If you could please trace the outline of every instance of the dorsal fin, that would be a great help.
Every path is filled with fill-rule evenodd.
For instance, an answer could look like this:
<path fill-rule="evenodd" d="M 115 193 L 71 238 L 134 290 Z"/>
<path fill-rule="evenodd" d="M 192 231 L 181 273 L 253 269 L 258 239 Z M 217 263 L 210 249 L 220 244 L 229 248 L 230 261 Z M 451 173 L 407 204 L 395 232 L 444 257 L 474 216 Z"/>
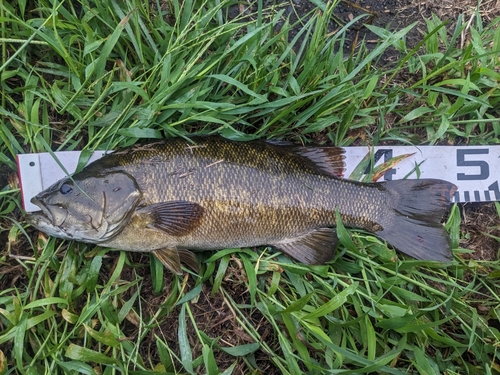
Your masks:
<path fill-rule="evenodd" d="M 294 147 L 294 151 L 298 154 L 311 160 L 320 170 L 336 177 L 342 178 L 345 171 L 345 152 L 343 148 L 332 146 L 317 146 L 313 147 Z"/>
<path fill-rule="evenodd" d="M 292 152 L 308 159 L 317 168 L 321 171 L 330 175 L 341 178 L 343 177 L 346 168 L 345 161 L 345 151 L 343 148 L 334 146 L 300 146 L 288 141 L 276 140 L 266 140 L 267 143 L 277 146 L 283 147 Z"/>

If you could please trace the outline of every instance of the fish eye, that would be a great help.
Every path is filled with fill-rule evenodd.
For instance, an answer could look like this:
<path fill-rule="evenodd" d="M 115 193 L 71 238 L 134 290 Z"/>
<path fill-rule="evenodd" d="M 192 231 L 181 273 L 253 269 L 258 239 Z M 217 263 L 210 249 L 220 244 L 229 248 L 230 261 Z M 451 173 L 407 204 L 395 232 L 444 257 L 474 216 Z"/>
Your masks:
<path fill-rule="evenodd" d="M 61 194 L 65 195 L 68 194 L 73 191 L 73 189 L 71 185 L 67 183 L 63 183 L 60 188 L 59 190 Z"/>

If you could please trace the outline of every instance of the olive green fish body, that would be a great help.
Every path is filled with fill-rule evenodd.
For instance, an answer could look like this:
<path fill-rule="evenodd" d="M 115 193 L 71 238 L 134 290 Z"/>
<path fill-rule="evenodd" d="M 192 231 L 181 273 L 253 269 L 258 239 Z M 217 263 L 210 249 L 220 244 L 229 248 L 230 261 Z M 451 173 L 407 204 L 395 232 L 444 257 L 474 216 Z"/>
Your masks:
<path fill-rule="evenodd" d="M 47 215 L 55 217 L 49 208 L 55 205 L 69 207 L 74 204 L 48 201 L 64 198 L 60 195 L 68 189 L 79 195 L 73 201 L 90 202 L 82 191 L 89 185 L 91 203 L 78 207 L 75 214 L 69 213 L 51 233 L 45 218 L 31 219 L 32 224 L 51 234 L 65 238 L 69 235 L 79 240 L 130 251 L 156 251 L 162 249 L 181 249 L 204 250 L 265 245 L 273 245 L 304 263 L 320 263 L 332 260 L 335 243 L 336 210 L 346 226 L 360 228 L 377 234 L 399 249 L 417 258 L 445 260 L 450 258 L 449 244 L 439 220 L 448 204 L 447 196 L 453 188 L 451 184 L 438 180 L 414 180 L 367 184 L 340 179 L 335 176 L 341 168 L 341 152 L 335 148 L 308 148 L 262 142 L 238 142 L 212 137 L 193 139 L 194 143 L 179 139 L 151 143 L 114 152 L 91 164 L 73 177 L 76 187 L 71 180 L 63 180 L 35 198 Z M 92 217 L 83 239 L 80 232 L 64 227 L 64 221 L 76 222 L 82 211 L 86 217 Z M 98 204 L 103 207 L 101 215 L 94 212 Z M 114 229 L 110 235 L 102 226 Z M 117 213 L 117 201 L 122 205 Z M 398 234 L 398 225 L 403 232 Z M 116 179 L 122 184 L 119 188 Z"/>
<path fill-rule="evenodd" d="M 377 209 L 380 205 L 370 205 L 365 202 L 378 201 L 382 203 L 387 195 L 376 185 L 364 185 L 336 178 L 305 162 L 304 158 L 282 146 L 269 145 L 263 142 L 240 143 L 218 139 L 198 139 L 195 146 L 184 140 L 172 141 L 166 144 L 162 142 L 137 149 L 110 155 L 108 160 L 112 171 L 122 170 L 134 178 L 143 194 L 140 205 L 149 206 L 162 202 L 181 201 L 196 203 L 203 207 L 203 215 L 188 233 L 171 235 L 153 228 L 147 230 L 147 234 L 138 239 L 136 233 L 139 228 L 148 228 L 148 222 L 138 214 L 133 216 L 129 226 L 107 245 L 132 251 L 145 248 L 172 247 L 182 247 L 192 249 L 218 249 L 226 247 L 256 246 L 266 244 L 274 245 L 307 234 L 314 229 L 335 226 L 335 207 L 339 208 L 344 224 L 373 231 L 378 225 L 370 217 L 383 221 L 383 217 L 378 218 Z"/>

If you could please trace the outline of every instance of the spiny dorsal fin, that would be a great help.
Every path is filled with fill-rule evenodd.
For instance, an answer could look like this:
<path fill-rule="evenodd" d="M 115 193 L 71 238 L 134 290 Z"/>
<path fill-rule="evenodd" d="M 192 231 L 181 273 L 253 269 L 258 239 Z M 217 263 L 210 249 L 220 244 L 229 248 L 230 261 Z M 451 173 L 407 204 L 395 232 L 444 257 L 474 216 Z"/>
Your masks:
<path fill-rule="evenodd" d="M 272 245 L 295 259 L 305 264 L 323 264 L 332 260 L 335 254 L 335 250 L 338 240 L 334 229 L 330 228 L 318 228 L 300 237 L 287 240 Z"/>
<path fill-rule="evenodd" d="M 342 178 L 346 168 L 345 161 L 345 151 L 343 148 L 334 146 L 314 146 L 306 147 L 297 145 L 288 141 L 276 140 L 266 140 L 267 143 L 285 148 L 290 151 L 296 154 L 306 158 L 314 164 L 312 165 L 325 173 L 332 175 L 332 176 Z"/>
<path fill-rule="evenodd" d="M 187 234 L 198 226 L 203 215 L 204 210 L 202 206 L 198 204 L 185 201 L 170 201 L 153 204 L 143 207 L 137 210 L 137 213 L 141 215 L 148 215 L 150 224 L 148 226 L 165 232 L 174 236 L 182 236 Z"/>
<path fill-rule="evenodd" d="M 332 146 L 324 146 L 322 147 L 295 147 L 295 152 L 302 156 L 307 158 L 315 164 L 320 170 L 336 177 L 343 177 L 345 170 L 345 152 L 343 148 Z"/>
<path fill-rule="evenodd" d="M 179 250 L 175 249 L 166 248 L 162 249 L 153 250 L 153 254 L 160 260 L 165 267 L 174 273 L 178 275 L 182 275 L 181 262 L 187 265 L 197 273 L 199 273 L 199 266 L 196 258 L 192 252 L 183 249 Z"/>

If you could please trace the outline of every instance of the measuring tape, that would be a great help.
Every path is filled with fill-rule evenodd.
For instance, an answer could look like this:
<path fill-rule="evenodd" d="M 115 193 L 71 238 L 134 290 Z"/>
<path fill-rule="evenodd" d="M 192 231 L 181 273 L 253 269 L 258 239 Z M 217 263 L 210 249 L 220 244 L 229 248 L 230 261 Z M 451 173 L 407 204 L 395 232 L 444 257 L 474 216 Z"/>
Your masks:
<path fill-rule="evenodd" d="M 419 178 L 434 178 L 446 180 L 455 184 L 458 188 L 452 198 L 453 202 L 477 202 L 500 201 L 500 192 L 498 179 L 500 178 L 500 146 L 378 146 L 373 148 L 363 147 L 345 147 L 346 165 L 345 176 L 349 176 L 368 153 L 373 152 L 374 167 L 400 155 L 413 154 L 397 163 L 394 167 L 386 171 L 382 180 L 394 180 L 406 178 L 414 179 Z M 67 175 L 50 153 L 38 153 L 17 155 L 18 171 L 21 186 L 23 206 L 27 212 L 39 211 L 39 208 L 29 202 L 31 198 Z M 77 151 L 55 152 L 58 160 L 70 174 L 76 170 L 80 152 Z M 96 160 L 104 155 L 106 151 L 95 151 L 89 162 Z"/>
<path fill-rule="evenodd" d="M 445 180 L 453 183 L 459 187 L 452 198 L 453 202 L 484 202 L 500 200 L 500 192 L 498 179 L 500 179 L 500 146 L 385 146 L 374 147 L 374 156 L 375 166 L 401 155 L 414 154 L 398 162 L 396 166 L 385 173 L 383 180 L 394 180 L 406 178 L 435 178 Z M 367 147 L 346 147 L 346 171 L 345 176 L 349 176 L 354 169 L 367 153 Z"/>

